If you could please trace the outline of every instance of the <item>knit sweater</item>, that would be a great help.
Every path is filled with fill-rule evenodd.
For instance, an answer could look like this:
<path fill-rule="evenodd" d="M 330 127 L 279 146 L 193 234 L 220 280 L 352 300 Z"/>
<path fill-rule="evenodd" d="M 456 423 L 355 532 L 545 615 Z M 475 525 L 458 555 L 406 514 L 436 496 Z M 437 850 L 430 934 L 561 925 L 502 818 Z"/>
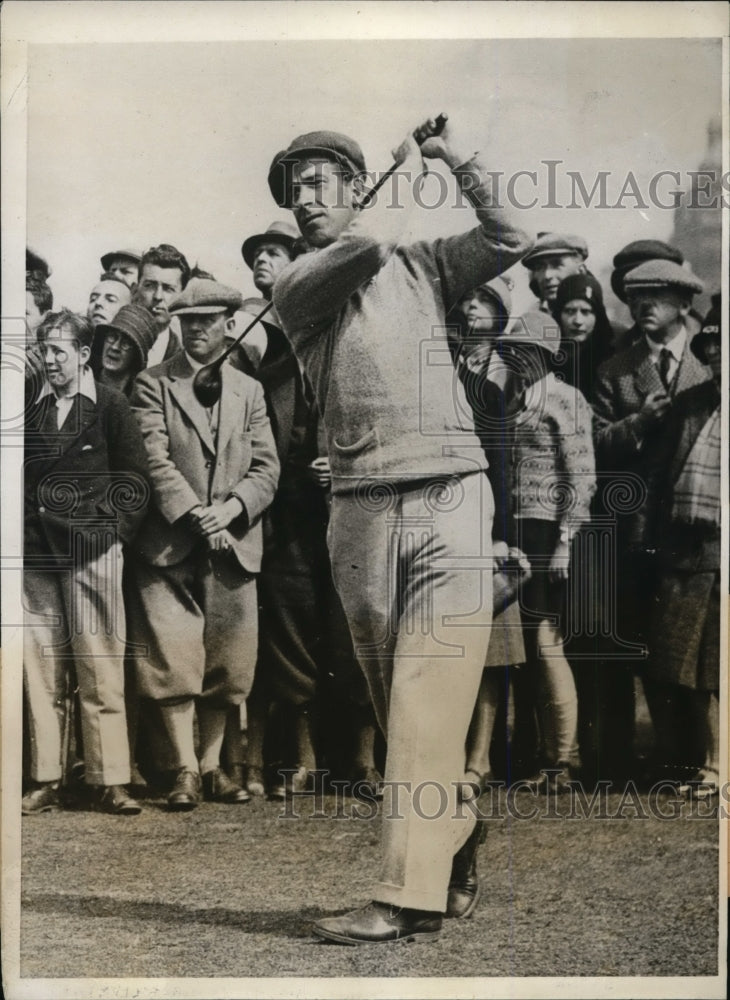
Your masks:
<path fill-rule="evenodd" d="M 514 433 L 513 460 L 513 496 L 515 517 L 554 521 L 574 528 L 590 520 L 590 501 L 596 489 L 595 463 L 592 436 L 592 412 L 582 393 L 572 386 L 556 379 L 554 373 L 550 373 L 528 389 L 523 409 L 517 415 Z"/>
<path fill-rule="evenodd" d="M 532 244 L 524 233 L 510 223 L 505 210 L 491 206 L 491 189 L 476 158 L 454 171 L 465 197 L 476 210 L 480 225 L 468 232 L 432 242 L 405 243 L 403 239 L 413 201 L 412 193 L 402 192 L 406 209 L 377 205 L 359 214 L 330 246 L 301 255 L 279 276 L 273 297 L 285 331 L 314 388 L 326 430 L 334 493 L 351 492 L 364 480 L 387 480 L 395 483 L 448 475 L 461 475 L 487 468 L 464 392 L 453 367 L 447 342 L 445 314 L 466 291 L 496 276 L 520 259 Z"/>

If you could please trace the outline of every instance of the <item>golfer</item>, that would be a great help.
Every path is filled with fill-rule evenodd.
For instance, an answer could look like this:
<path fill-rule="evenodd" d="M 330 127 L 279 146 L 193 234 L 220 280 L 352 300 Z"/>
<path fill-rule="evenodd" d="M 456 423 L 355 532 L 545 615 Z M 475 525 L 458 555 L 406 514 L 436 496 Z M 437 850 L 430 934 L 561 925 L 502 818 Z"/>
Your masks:
<path fill-rule="evenodd" d="M 267 181 L 278 205 L 292 209 L 306 248 L 278 277 L 273 298 L 285 331 L 314 388 L 326 430 L 333 496 L 329 535 L 333 572 L 380 725 L 388 738 L 383 811 L 382 867 L 369 904 L 343 916 L 319 920 L 313 930 L 322 938 L 349 944 L 437 938 L 444 915 L 468 916 L 480 892 L 475 866 L 478 831 L 475 814 L 458 801 L 459 782 L 464 779 L 465 741 L 485 659 L 491 624 L 491 529 L 493 502 L 471 413 L 449 360 L 444 314 L 469 290 L 491 279 L 518 261 L 532 244 L 493 202 L 490 181 L 472 144 L 460 140 L 450 121 L 438 136 L 436 121 L 428 120 L 393 152 L 400 173 L 397 208 L 385 188 L 372 206 L 363 211 L 365 161 L 359 144 L 344 134 L 321 131 L 300 136 L 274 157 Z M 430 242 L 410 242 L 408 234 L 424 172 L 423 158 L 445 161 L 461 190 L 451 193 L 454 204 L 473 205 L 479 224 L 469 232 Z"/>

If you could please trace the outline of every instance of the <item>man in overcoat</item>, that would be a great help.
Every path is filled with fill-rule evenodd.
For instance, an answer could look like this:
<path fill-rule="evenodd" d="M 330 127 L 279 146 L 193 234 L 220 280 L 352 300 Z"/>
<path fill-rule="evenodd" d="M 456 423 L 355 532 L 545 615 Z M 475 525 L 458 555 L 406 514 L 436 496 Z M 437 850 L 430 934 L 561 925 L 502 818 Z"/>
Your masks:
<path fill-rule="evenodd" d="M 135 547 L 136 600 L 133 608 L 134 638 L 147 648 L 136 660 L 140 696 L 157 700 L 179 772 L 167 802 L 172 810 L 188 810 L 197 806 L 202 789 L 210 800 L 240 804 L 250 797 L 219 768 L 227 711 L 244 700 L 251 687 L 257 647 L 256 575 L 260 569 L 262 549 L 261 515 L 273 498 L 280 469 L 260 384 L 227 364 L 222 364 L 220 400 L 206 408 L 194 392 L 194 375 L 221 355 L 242 299 L 238 292 L 211 280 L 193 279 L 170 307 L 182 324 L 183 352 L 138 376 L 131 400 L 147 447 L 153 501 Z M 197 701 L 200 762 L 194 747 L 194 717 Z"/>

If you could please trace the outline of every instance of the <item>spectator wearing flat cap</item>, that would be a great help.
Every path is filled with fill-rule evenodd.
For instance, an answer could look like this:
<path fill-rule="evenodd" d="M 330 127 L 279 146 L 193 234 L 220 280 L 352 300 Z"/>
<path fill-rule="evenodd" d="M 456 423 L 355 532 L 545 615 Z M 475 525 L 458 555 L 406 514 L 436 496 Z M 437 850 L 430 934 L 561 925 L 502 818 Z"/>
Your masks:
<path fill-rule="evenodd" d="M 690 349 L 701 363 L 710 367 L 712 379 L 695 385 L 676 395 L 667 427 L 650 459 L 647 494 L 656 508 L 649 520 L 657 560 L 658 584 L 649 627 L 650 656 L 646 669 L 656 689 L 655 725 L 661 726 L 660 746 L 665 747 L 674 772 L 680 777 L 687 765 L 694 769 L 685 774 L 679 789 L 684 795 L 706 797 L 719 793 L 719 676 L 720 654 L 721 391 L 722 345 L 720 303 L 710 309 L 699 333 L 691 340 Z"/>
<path fill-rule="evenodd" d="M 139 270 L 142 257 L 141 253 L 135 250 L 127 249 L 122 249 L 106 253 L 101 257 L 100 262 L 104 273 L 113 275 L 125 283 L 131 290 L 135 289 L 139 279 Z"/>
<path fill-rule="evenodd" d="M 704 288 L 697 277 L 674 261 L 655 259 L 641 264 L 624 275 L 624 287 L 631 314 L 642 334 L 635 343 L 603 364 L 598 370 L 594 400 L 594 432 L 599 480 L 598 503 L 603 514 L 614 521 L 617 581 L 607 581 L 608 594 L 616 593 L 615 618 L 604 622 L 603 634 L 613 637 L 606 643 L 604 663 L 597 669 L 605 685 L 601 715 L 611 721 L 605 735 L 608 742 L 604 756 L 605 776 L 633 773 L 632 751 L 634 723 L 633 672 L 641 672 L 648 640 L 647 627 L 656 589 L 656 563 L 648 535 L 646 479 L 651 460 L 666 432 L 674 398 L 692 386 L 710 380 L 711 372 L 691 353 L 686 323 L 693 296 Z M 644 687 L 652 718 L 657 721 L 661 706 L 648 674 L 644 675 Z M 659 776 L 664 774 L 668 748 L 656 745 L 655 755 Z M 655 720 L 655 739 L 660 740 L 663 727 Z"/>
<path fill-rule="evenodd" d="M 493 505 L 484 456 L 452 365 L 423 365 L 423 344 L 448 355 L 445 315 L 467 291 L 495 277 L 517 261 L 530 246 L 528 238 L 494 202 L 489 177 L 471 142 L 449 120 L 438 137 L 436 121 L 425 122 L 395 150 L 396 163 L 416 184 L 423 173 L 423 156 L 445 161 L 476 211 L 479 225 L 462 235 L 408 244 L 404 241 L 417 196 L 395 211 L 383 197 L 363 211 L 365 157 L 356 141 L 334 132 L 315 132 L 298 137 L 272 160 L 268 184 L 277 202 L 292 209 L 307 249 L 278 277 L 273 296 L 284 330 L 313 386 L 325 427 L 333 480 L 329 540 L 333 572 L 381 727 L 387 737 L 386 794 L 393 792 L 392 778 L 403 790 L 397 811 L 384 805 L 382 868 L 368 907 L 315 923 L 318 936 L 354 944 L 435 937 L 441 929 L 442 915 L 469 916 L 480 893 L 475 861 L 481 831 L 472 812 L 463 824 L 455 820 L 459 784 L 464 778 L 466 738 L 488 647 L 492 611 L 491 526 Z M 412 795 L 421 782 L 435 783 L 446 796 L 434 819 L 425 820 Z M 406 528 L 413 518 L 429 526 L 414 533 Z M 461 653 L 451 661 L 443 649 L 457 645 Z M 438 568 L 445 558 L 453 568 Z"/>
<path fill-rule="evenodd" d="M 628 244 L 613 257 L 613 270 L 610 280 L 612 290 L 620 301 L 627 305 L 626 293 L 624 287 L 624 279 L 627 273 L 643 263 L 653 260 L 666 260 L 683 266 L 685 262 L 684 256 L 678 248 L 659 240 L 649 239 L 641 239 Z M 635 322 L 629 329 L 615 324 L 615 346 L 617 351 L 628 347 L 641 336 L 641 330 Z M 690 339 L 699 331 L 702 318 L 694 309 L 690 309 L 685 321 Z"/>
<path fill-rule="evenodd" d="M 172 301 L 182 293 L 190 279 L 191 270 L 185 256 L 172 245 L 162 244 L 147 250 L 143 255 L 139 267 L 139 281 L 134 291 L 134 302 L 145 307 L 153 314 L 158 332 L 156 339 L 148 354 L 147 366 L 152 367 L 175 356 L 182 348 L 179 336 L 171 327 L 171 316 L 169 310 Z"/>
<path fill-rule="evenodd" d="M 153 501 L 134 548 L 135 605 L 129 611 L 135 629 L 130 639 L 143 644 L 149 654 L 136 660 L 139 695 L 157 701 L 179 771 L 168 800 L 170 810 L 190 810 L 198 804 L 202 790 L 211 801 L 245 803 L 249 797 L 219 766 L 228 710 L 246 699 L 252 683 L 257 641 L 256 576 L 260 570 L 262 547 L 261 515 L 273 499 L 279 468 L 261 385 L 224 362 L 219 398 L 206 407 L 196 398 L 194 375 L 221 355 L 241 301 L 239 292 L 213 281 L 194 278 L 169 307 L 181 322 L 183 352 L 137 376 L 131 399 L 147 448 Z M 200 762 L 194 748 L 194 719 L 197 702 Z"/>
<path fill-rule="evenodd" d="M 522 259 L 522 263 L 530 272 L 530 290 L 538 297 L 540 311 L 549 312 L 561 281 L 570 275 L 578 273 L 586 273 L 585 262 L 588 256 L 588 247 L 584 238 L 578 235 L 541 232 L 538 236 L 532 248 Z"/>
<path fill-rule="evenodd" d="M 267 345 L 256 374 L 263 386 L 282 471 L 276 497 L 264 515 L 264 552 L 259 585 L 259 649 L 254 686 L 247 704 L 248 750 L 247 788 L 256 794 L 264 790 L 264 740 L 267 718 L 283 725 L 293 739 L 276 739 L 277 724 L 267 744 L 280 747 L 279 759 L 288 769 L 295 770 L 289 787 L 295 792 L 317 767 L 319 709 L 328 677 L 336 676 L 339 690 L 348 692 L 347 709 L 355 733 L 356 759 L 352 775 L 354 781 L 377 783 L 373 755 L 375 724 L 365 680 L 354 658 L 351 637 L 334 587 L 326 544 L 330 474 L 319 417 L 312 390 L 301 371 L 273 307 L 266 318 Z M 298 232 L 289 222 L 273 222 L 265 232 L 248 237 L 241 248 L 245 262 L 252 268 L 255 287 L 270 301 L 276 279 L 291 260 Z M 271 767 L 268 794 L 277 798 L 287 790 Z M 272 701 L 279 710 L 268 714 Z"/>

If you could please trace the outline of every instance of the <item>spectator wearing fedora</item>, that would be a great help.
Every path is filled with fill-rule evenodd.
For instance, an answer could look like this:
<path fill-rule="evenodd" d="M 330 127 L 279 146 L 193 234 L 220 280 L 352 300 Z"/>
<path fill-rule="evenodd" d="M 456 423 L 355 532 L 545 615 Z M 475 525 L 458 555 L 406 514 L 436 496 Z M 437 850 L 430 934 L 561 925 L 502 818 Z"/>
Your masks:
<path fill-rule="evenodd" d="M 560 352 L 561 333 L 554 321 L 537 310 L 523 315 L 499 342 L 499 349 L 510 370 L 505 417 L 512 436 L 512 500 L 518 545 L 530 564 L 532 577 L 524 584 L 521 599 L 527 671 L 532 684 L 541 732 L 543 770 L 530 782 L 538 789 L 546 784 L 561 789 L 573 778 L 577 764 L 576 749 L 578 704 L 573 674 L 564 652 L 565 628 L 564 618 L 572 536 L 590 520 L 590 503 L 596 487 L 590 408 L 581 392 L 567 382 L 557 379 L 552 367 Z"/>
<path fill-rule="evenodd" d="M 95 381 L 88 366 L 93 329 L 85 318 L 64 310 L 47 315 L 37 334 L 48 380 L 26 416 L 25 479 L 24 591 L 27 611 L 24 674 L 33 785 L 23 798 L 22 811 L 29 816 L 58 806 L 72 683 L 67 672 L 73 668 L 78 685 L 86 780 L 97 808 L 115 814 L 136 814 L 141 810 L 124 787 L 130 778 L 123 681 L 125 627 L 122 588 L 122 543 L 129 543 L 143 518 L 148 497 L 146 452 L 128 402 L 119 392 Z"/>
<path fill-rule="evenodd" d="M 363 212 L 365 159 L 359 144 L 346 135 L 323 131 L 301 135 L 273 158 L 268 182 L 276 203 L 292 209 L 307 249 L 278 277 L 273 296 L 284 329 L 313 387 L 325 426 L 333 480 L 329 543 L 334 577 L 372 695 L 377 719 L 387 738 L 386 795 L 395 790 L 389 780 L 406 783 L 398 820 L 387 803 L 384 810 L 382 868 L 368 907 L 315 923 L 318 936 L 354 944 L 432 938 L 440 932 L 443 913 L 469 915 L 480 890 L 475 870 L 479 831 L 474 813 L 457 823 L 457 790 L 464 775 L 466 738 L 486 655 L 492 613 L 491 530 L 493 503 L 485 470 L 486 462 L 452 365 L 430 366 L 423 382 L 423 341 L 448 352 L 444 317 L 466 292 L 503 272 L 526 252 L 530 241 L 493 202 L 488 175 L 470 144 L 460 144 L 451 119 L 437 138 L 432 120 L 407 137 L 394 154 L 400 169 L 415 179 L 423 174 L 423 156 L 442 159 L 450 167 L 476 211 L 479 225 L 469 232 L 435 241 L 404 244 L 404 234 L 417 199 L 395 211 L 381 198 Z M 447 803 L 436 819 L 423 820 L 412 797 L 423 780 L 439 784 Z M 404 530 L 411 518 L 425 519 L 430 528 L 416 535 Z M 439 570 L 434 562 L 437 553 L 461 568 Z M 461 648 L 457 662 L 444 657 L 444 644 Z M 453 861 L 461 848 L 470 855 L 463 866 Z M 472 555 L 480 566 L 475 572 L 462 568 Z M 409 629 L 410 620 L 424 622 L 424 628 Z M 453 489 L 461 500 L 450 504 Z M 449 702 L 448 720 L 441 709 Z"/>
<path fill-rule="evenodd" d="M 542 232 L 538 236 L 532 248 L 522 259 L 523 265 L 531 272 L 529 287 L 538 299 L 540 311 L 549 312 L 561 281 L 570 275 L 578 273 L 586 273 L 585 262 L 588 256 L 588 247 L 584 238 L 576 235 Z"/>
<path fill-rule="evenodd" d="M 260 570 L 262 546 L 261 515 L 274 496 L 279 466 L 260 384 L 227 364 L 222 364 L 220 399 L 211 406 L 203 406 L 193 390 L 196 373 L 224 353 L 226 333 L 242 300 L 239 292 L 213 281 L 194 278 L 169 306 L 180 319 L 184 350 L 169 360 L 137 375 L 131 402 L 142 431 L 149 461 L 153 500 L 135 545 L 134 573 L 136 601 L 129 617 L 135 626 L 132 638 L 150 652 L 136 659 L 139 695 L 157 701 L 179 771 L 167 802 L 171 810 L 186 811 L 198 805 L 202 789 L 207 799 L 234 804 L 248 801 L 249 797 L 219 766 L 228 710 L 246 699 L 252 683 L 257 641 L 256 576 Z M 194 718 L 197 703 L 200 742 L 200 763 L 194 748 Z M 141 286 L 147 272 L 143 264 Z"/>
<path fill-rule="evenodd" d="M 152 367 L 175 356 L 182 348 L 179 336 L 171 327 L 171 317 L 169 308 L 173 300 L 183 292 L 190 278 L 190 267 L 184 255 L 172 245 L 162 244 L 146 251 L 139 264 L 139 281 L 134 292 L 134 302 L 148 309 L 153 315 L 158 332 L 155 342 L 149 350 L 147 366 Z"/>
<path fill-rule="evenodd" d="M 293 738 L 293 748 L 283 745 L 280 756 L 287 768 L 295 769 L 289 788 L 297 792 L 317 766 L 319 744 L 326 742 L 332 727 L 324 726 L 323 740 L 317 740 L 317 722 L 328 677 L 336 677 L 337 692 L 347 692 L 346 709 L 354 730 L 355 761 L 351 775 L 354 782 L 375 787 L 380 777 L 374 766 L 375 723 L 365 680 L 356 662 L 344 614 L 334 588 L 326 543 L 330 474 L 318 413 L 312 390 L 302 373 L 274 309 L 266 317 L 267 345 L 256 375 L 263 385 L 282 471 L 275 499 L 264 515 L 264 551 L 259 586 L 260 629 L 259 650 L 254 687 L 247 703 L 248 745 L 248 788 L 255 793 L 264 791 L 263 750 L 266 718 L 283 719 Z M 270 300 L 276 279 L 291 260 L 299 232 L 288 222 L 273 222 L 264 233 L 251 236 L 242 245 L 243 258 L 252 269 L 254 283 L 265 299 Z M 276 798 L 287 791 L 273 769 L 268 793 Z M 272 701 L 282 710 L 271 717 L 268 710 Z"/>
<path fill-rule="evenodd" d="M 108 252 L 101 257 L 100 262 L 104 273 L 113 275 L 123 281 L 130 289 L 134 290 L 139 280 L 139 270 L 142 254 L 135 250 L 124 249 Z"/>
<path fill-rule="evenodd" d="M 624 247 L 613 258 L 613 270 L 610 280 L 612 290 L 620 301 L 627 305 L 626 293 L 624 287 L 624 277 L 632 270 L 641 264 L 651 260 L 665 260 L 681 265 L 685 264 L 684 256 L 679 249 L 659 240 L 644 239 L 631 242 Z M 635 323 L 628 328 L 614 324 L 616 350 L 622 350 L 634 343 L 641 334 L 639 326 Z M 703 318 L 691 308 L 685 320 L 690 340 L 699 330 Z"/>
<path fill-rule="evenodd" d="M 651 655 L 645 670 L 656 687 L 658 711 L 654 723 L 662 728 L 658 743 L 673 750 L 670 757 L 681 780 L 683 767 L 694 766 L 695 772 L 685 773 L 679 790 L 685 795 L 704 797 L 719 794 L 719 771 L 720 557 L 721 485 L 721 309 L 719 303 L 709 311 L 699 333 L 691 340 L 690 351 L 712 371 L 712 379 L 692 386 L 676 396 L 665 431 L 650 458 L 648 496 L 655 509 L 649 520 L 658 569 L 657 595 L 649 627 Z"/>
<path fill-rule="evenodd" d="M 692 272 L 672 260 L 651 259 L 628 271 L 623 278 L 623 288 L 640 337 L 629 347 L 604 363 L 598 370 L 594 400 L 594 433 L 599 481 L 598 509 L 614 522 L 617 581 L 608 581 L 608 593 L 616 592 L 615 620 L 604 622 L 605 654 L 598 672 L 604 684 L 602 716 L 610 720 L 604 764 L 606 777 L 636 775 L 632 755 L 634 723 L 633 672 L 643 672 L 648 639 L 647 627 L 656 591 L 656 561 L 646 533 L 651 529 L 646 516 L 646 479 L 652 457 L 666 431 L 674 399 L 682 392 L 711 378 L 711 372 L 690 351 L 687 322 L 693 296 L 702 290 L 702 283 Z M 644 675 L 644 687 L 658 741 L 664 731 L 659 720 L 662 704 L 649 675 Z M 665 776 L 671 749 L 658 743 L 655 748 L 656 775 Z"/>

